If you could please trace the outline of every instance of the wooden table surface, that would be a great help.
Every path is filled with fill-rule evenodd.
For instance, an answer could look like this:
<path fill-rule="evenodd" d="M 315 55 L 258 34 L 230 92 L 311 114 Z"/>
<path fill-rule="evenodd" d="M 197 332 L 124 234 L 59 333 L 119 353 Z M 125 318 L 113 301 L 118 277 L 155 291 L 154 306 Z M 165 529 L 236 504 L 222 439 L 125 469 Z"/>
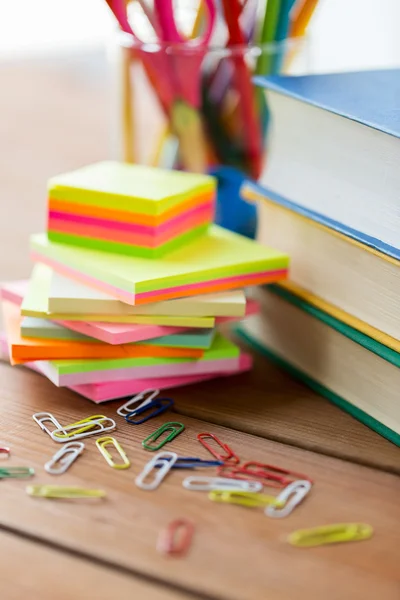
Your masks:
<path fill-rule="evenodd" d="M 35 483 L 55 483 L 98 487 L 107 491 L 107 498 L 91 504 L 28 498 L 25 492 L 26 481 L 2 480 L 0 500 L 0 597 L 4 600 L 26 598 L 45 600 L 79 598 L 145 598 L 151 600 L 196 598 L 236 600 L 373 599 L 397 600 L 400 596 L 399 543 L 400 450 L 260 357 L 256 357 L 255 369 L 249 374 L 172 391 L 177 413 L 167 419 L 159 417 L 139 427 L 128 426 L 115 412 L 119 402 L 102 404 L 100 412 L 117 419 L 116 436 L 131 457 L 132 467 L 124 472 L 109 469 L 90 438 L 83 455 L 65 476 L 50 479 L 42 467 L 57 447 L 30 418 L 34 412 L 51 411 L 64 424 L 100 411 L 95 405 L 29 371 L 0 364 L 0 442 L 12 447 L 9 465 L 29 465 L 36 469 Z M 96 53 L 0 65 L 0 150 L 2 158 L 0 165 L 0 279 L 20 278 L 29 275 L 28 235 L 45 227 L 46 179 L 53 174 L 110 156 L 108 81 L 104 56 Z M 186 431 L 165 449 L 206 458 L 206 453 L 195 438 L 200 431 L 212 431 L 231 446 L 243 460 L 259 460 L 306 473 L 316 482 L 308 498 L 288 519 L 267 519 L 261 510 L 211 503 L 205 494 L 183 490 L 181 482 L 186 473 L 174 471 L 156 492 L 145 492 L 136 487 L 133 480 L 151 455 L 141 447 L 141 439 L 168 419 L 184 422 Z M 338 522 L 367 522 L 375 528 L 373 538 L 361 543 L 300 550 L 290 546 L 285 539 L 292 530 Z M 188 516 L 196 526 L 192 547 L 186 558 L 164 557 L 156 551 L 157 535 L 172 519 Z"/>

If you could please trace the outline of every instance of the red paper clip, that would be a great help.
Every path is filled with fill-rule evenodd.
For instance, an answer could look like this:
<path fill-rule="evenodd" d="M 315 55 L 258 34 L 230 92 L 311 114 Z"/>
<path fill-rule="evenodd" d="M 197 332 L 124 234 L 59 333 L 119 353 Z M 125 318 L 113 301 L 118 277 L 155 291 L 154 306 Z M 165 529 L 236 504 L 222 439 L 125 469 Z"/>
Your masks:
<path fill-rule="evenodd" d="M 197 438 L 204 447 L 216 458 L 221 461 L 225 463 L 230 462 L 237 464 L 241 461 L 239 458 L 228 445 L 223 443 L 214 434 L 210 433 L 198 433 Z M 203 439 L 210 438 L 214 440 L 220 448 L 222 448 L 226 454 L 226 455 L 219 454 L 217 450 L 213 448 Z"/>
<path fill-rule="evenodd" d="M 4 447 L 0 446 L 0 454 L 6 454 L 7 456 L 7 458 L 10 454 L 10 448 L 6 447 Z"/>
<path fill-rule="evenodd" d="M 186 554 L 191 544 L 194 532 L 194 526 L 191 521 L 184 519 L 177 519 L 170 523 L 165 530 L 161 531 L 157 543 L 157 550 L 164 554 L 169 554 L 177 556 Z"/>
<path fill-rule="evenodd" d="M 296 480 L 307 480 L 313 483 L 312 481 L 308 476 L 275 466 L 254 461 L 248 461 L 240 467 L 240 471 L 245 471 L 264 478 L 282 482 L 285 486 Z"/>
<path fill-rule="evenodd" d="M 257 481 L 269 487 L 282 488 L 286 486 L 279 478 L 276 480 L 272 480 L 266 477 L 265 474 L 246 470 L 241 467 L 232 465 L 225 465 L 218 468 L 217 471 L 218 476 L 234 479 L 240 480 L 253 481 Z M 266 483 L 265 479 L 268 479 L 268 482 Z"/>

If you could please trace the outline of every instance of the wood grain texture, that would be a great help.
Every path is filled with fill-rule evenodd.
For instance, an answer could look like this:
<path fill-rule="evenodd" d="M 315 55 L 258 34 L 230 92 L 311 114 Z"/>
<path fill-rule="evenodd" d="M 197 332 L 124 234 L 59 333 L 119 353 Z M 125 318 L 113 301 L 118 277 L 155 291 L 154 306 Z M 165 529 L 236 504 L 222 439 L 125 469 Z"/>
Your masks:
<path fill-rule="evenodd" d="M 87 440 L 85 452 L 66 475 L 57 478 L 48 476 L 41 465 L 60 447 L 44 434 L 30 416 L 36 411 L 50 411 L 64 424 L 98 412 L 98 407 L 64 390 L 57 389 L 41 377 L 21 370 L 14 370 L 2 365 L 0 372 L 2 380 L 9 375 L 9 383 L 0 395 L 1 441 L 12 446 L 11 465 L 31 465 L 38 471 L 32 483 L 50 483 L 80 485 L 105 489 L 108 495 L 106 500 L 96 503 L 68 502 L 29 498 L 25 493 L 26 482 L 11 480 L 1 481 L 1 500 L 0 525 L 101 560 L 110 565 L 117 565 L 159 581 L 166 581 L 189 593 L 200 593 L 212 598 L 281 600 L 314 598 L 364 600 L 380 595 L 387 600 L 397 600 L 399 592 L 398 552 L 400 532 L 395 526 L 400 516 L 400 479 L 396 476 L 200 421 L 171 413 L 137 427 L 128 425 L 115 414 L 116 402 L 101 408 L 101 412 L 117 419 L 118 427 L 114 434 L 126 450 L 133 466 L 125 471 L 116 471 L 108 467 L 96 448 L 93 439 Z M 183 421 L 186 426 L 185 432 L 164 448 L 185 455 L 206 457 L 207 453 L 196 439 L 197 432 L 210 430 L 231 446 L 243 460 L 260 460 L 308 474 L 316 482 L 311 494 L 291 517 L 281 520 L 267 519 L 262 511 L 210 503 L 206 494 L 184 490 L 181 485 L 185 473 L 173 472 L 155 492 L 145 492 L 135 487 L 134 478 L 152 455 L 141 447 L 141 440 L 167 420 Z M 295 529 L 330 523 L 356 521 L 372 524 L 375 531 L 373 539 L 362 543 L 303 550 L 292 548 L 286 541 L 286 536 Z M 159 531 L 176 517 L 187 517 L 196 524 L 196 533 L 187 559 L 169 559 L 157 553 L 155 546 Z"/>
<path fill-rule="evenodd" d="M 194 597 L 143 581 L 132 575 L 120 573 L 114 569 L 103 567 L 84 559 L 11 534 L 0 531 L 0 597 L 4 600 L 24 600 L 28 598 L 44 600 L 85 600 L 89 599 L 106 600 L 115 597 L 119 600 L 131 600 L 135 597 L 144 598 L 148 600 L 188 600 Z"/>

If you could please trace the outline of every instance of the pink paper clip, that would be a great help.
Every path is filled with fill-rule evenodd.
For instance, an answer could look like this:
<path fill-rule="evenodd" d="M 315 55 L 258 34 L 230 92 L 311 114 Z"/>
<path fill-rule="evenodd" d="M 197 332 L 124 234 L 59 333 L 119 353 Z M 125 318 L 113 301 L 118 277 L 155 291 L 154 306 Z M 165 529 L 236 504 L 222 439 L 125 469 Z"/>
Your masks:
<path fill-rule="evenodd" d="M 191 544 L 194 532 L 194 526 L 191 521 L 181 518 L 183 519 L 176 519 L 169 524 L 165 530 L 161 531 L 157 543 L 157 550 L 164 554 L 179 556 L 186 554 Z"/>

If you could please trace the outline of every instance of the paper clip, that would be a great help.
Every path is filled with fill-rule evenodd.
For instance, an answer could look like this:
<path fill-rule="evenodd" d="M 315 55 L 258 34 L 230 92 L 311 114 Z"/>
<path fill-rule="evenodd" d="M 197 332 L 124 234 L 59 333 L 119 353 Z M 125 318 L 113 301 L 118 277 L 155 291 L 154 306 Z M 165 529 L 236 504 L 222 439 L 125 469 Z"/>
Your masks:
<path fill-rule="evenodd" d="M 0 470 L 0 479 L 5 478 L 18 478 L 16 479 L 24 478 L 32 477 L 35 473 L 34 469 L 29 467 L 7 467 L 9 468 L 2 467 Z"/>
<path fill-rule="evenodd" d="M 282 508 L 278 508 L 271 506 L 266 507 L 265 512 L 266 515 L 273 518 L 284 518 L 291 514 L 295 507 L 301 502 L 311 489 L 312 483 L 307 480 L 299 480 L 291 483 L 281 491 L 277 498 L 280 501 L 284 501 L 284 505 Z"/>
<path fill-rule="evenodd" d="M 160 449 L 166 444 L 171 441 L 181 433 L 185 428 L 184 424 L 177 422 L 167 422 L 158 429 L 151 434 L 142 441 L 142 446 L 146 449 L 150 451 L 155 451 Z M 169 431 L 170 431 L 166 438 L 162 440 L 159 444 L 155 446 L 151 446 L 149 443 L 158 441 L 157 440 L 161 437 L 163 433 Z"/>
<path fill-rule="evenodd" d="M 49 422 L 55 426 L 55 430 L 62 430 L 62 427 L 58 421 L 51 413 L 45 412 L 35 413 L 32 417 L 36 423 L 40 426 L 41 429 L 49 435 L 52 433 L 44 423 Z"/>
<path fill-rule="evenodd" d="M 282 488 L 291 483 L 294 480 L 283 477 L 274 472 L 268 472 L 265 468 L 264 472 L 262 469 L 253 469 L 245 467 L 245 465 L 239 466 L 224 465 L 219 467 L 217 472 L 220 477 L 227 477 L 240 480 L 253 480 L 262 482 L 266 487 Z M 273 471 L 274 467 L 270 469 Z"/>
<path fill-rule="evenodd" d="M 156 390 L 148 389 L 136 395 L 129 400 L 124 404 L 120 406 L 117 410 L 117 414 L 125 418 L 129 414 L 133 415 L 138 409 L 143 407 L 151 402 L 155 397 L 159 395 L 160 391 L 161 390 L 155 389 Z M 135 409 L 131 408 L 139 403 L 141 403 Z M 149 394 L 148 398 L 145 394 Z"/>
<path fill-rule="evenodd" d="M 249 507 L 282 506 L 283 506 L 284 502 L 272 496 L 253 492 L 233 491 L 214 490 L 209 492 L 208 497 L 211 500 L 217 502 L 221 502 L 239 505 Z"/>
<path fill-rule="evenodd" d="M 224 478 L 236 479 L 240 481 L 257 481 L 264 485 L 264 482 L 262 481 L 262 477 L 257 477 L 250 473 L 243 474 L 239 467 L 234 465 L 225 464 L 217 468 L 217 475 Z M 268 484 L 269 487 L 283 487 L 283 484 Z"/>
<path fill-rule="evenodd" d="M 114 437 L 108 436 L 104 436 L 96 440 L 96 445 L 108 464 L 112 467 L 119 470 L 129 468 L 131 464 L 125 452 L 119 443 Z M 107 445 L 111 445 L 116 448 L 123 462 L 118 464 L 114 462 L 113 458 L 109 451 L 106 448 Z"/>
<path fill-rule="evenodd" d="M 143 406 L 138 407 L 135 411 L 129 413 L 125 417 L 126 422 L 130 424 L 138 425 L 143 423 L 160 414 L 168 410 L 174 403 L 173 399 L 167 398 L 157 398 L 157 399 L 147 403 Z M 154 408 L 155 410 L 148 415 L 138 420 L 133 420 L 131 417 L 141 415 Z"/>
<path fill-rule="evenodd" d="M 370 525 L 361 523 L 343 523 L 341 524 L 335 524 L 308 529 L 298 530 L 292 533 L 288 536 L 288 540 L 291 545 L 298 547 L 312 547 L 330 544 L 350 542 L 355 541 L 359 541 L 371 538 L 373 534 L 373 529 Z"/>
<path fill-rule="evenodd" d="M 50 434 L 52 439 L 57 442 L 72 441 L 112 430 L 116 428 L 116 424 L 114 420 L 103 415 L 94 415 L 71 424 L 56 430 Z M 106 423 L 110 423 L 107 426 Z"/>
<path fill-rule="evenodd" d="M 141 473 L 136 477 L 135 482 L 138 487 L 144 490 L 153 490 L 157 488 L 166 476 L 173 466 L 178 457 L 176 453 L 165 451 L 157 454 L 145 465 Z M 153 470 L 159 462 L 161 466 L 156 472 L 153 480 L 147 483 L 145 481 L 146 478 Z"/>
<path fill-rule="evenodd" d="M 66 444 L 58 451 L 54 455 L 44 466 L 47 473 L 54 475 L 59 475 L 65 473 L 72 464 L 83 451 L 85 447 L 83 443 L 79 442 L 71 442 Z"/>
<path fill-rule="evenodd" d="M 285 485 L 287 485 L 293 481 L 300 480 L 309 480 L 312 484 L 312 480 L 308 476 L 279 467 L 254 461 L 248 461 L 239 467 L 240 471 L 244 473 L 262 477 L 263 479 L 277 481 Z"/>
<path fill-rule="evenodd" d="M 179 455 L 177 460 L 172 467 L 175 469 L 179 468 L 182 469 L 195 469 L 201 467 L 216 467 L 224 464 L 220 461 L 209 461 L 205 460 L 195 457 L 179 457 Z M 156 465 L 157 468 L 160 465 Z"/>
<path fill-rule="evenodd" d="M 228 445 L 220 441 L 218 437 L 211 433 L 202 432 L 204 433 L 198 433 L 197 438 L 202 445 L 218 460 L 226 463 L 231 461 L 235 464 L 239 464 L 240 460 L 239 458 Z M 211 446 L 204 439 L 211 438 L 216 442 L 218 446 L 224 450 L 225 455 L 221 454 L 215 449 Z"/>
<path fill-rule="evenodd" d="M 214 477 L 191 476 L 184 479 L 182 483 L 183 487 L 189 490 L 200 491 L 211 491 L 215 490 L 224 491 L 234 491 L 257 492 L 261 491 L 263 486 L 260 482 L 246 481 L 241 481 L 233 479 Z"/>
<path fill-rule="evenodd" d="M 95 489 L 88 489 L 76 487 L 44 485 L 36 485 L 34 486 L 27 486 L 26 491 L 28 495 L 35 497 L 39 497 L 53 499 L 79 499 L 102 498 L 106 496 L 106 491 Z"/>
<path fill-rule="evenodd" d="M 11 451 L 9 447 L 0 446 L 0 456 L 7 458 L 9 458 L 10 454 Z"/>
<path fill-rule="evenodd" d="M 186 519 L 177 519 L 170 523 L 165 530 L 161 531 L 157 543 L 157 550 L 162 553 L 177 556 L 181 556 L 186 554 L 191 544 L 194 532 L 194 526 L 192 522 Z"/>

